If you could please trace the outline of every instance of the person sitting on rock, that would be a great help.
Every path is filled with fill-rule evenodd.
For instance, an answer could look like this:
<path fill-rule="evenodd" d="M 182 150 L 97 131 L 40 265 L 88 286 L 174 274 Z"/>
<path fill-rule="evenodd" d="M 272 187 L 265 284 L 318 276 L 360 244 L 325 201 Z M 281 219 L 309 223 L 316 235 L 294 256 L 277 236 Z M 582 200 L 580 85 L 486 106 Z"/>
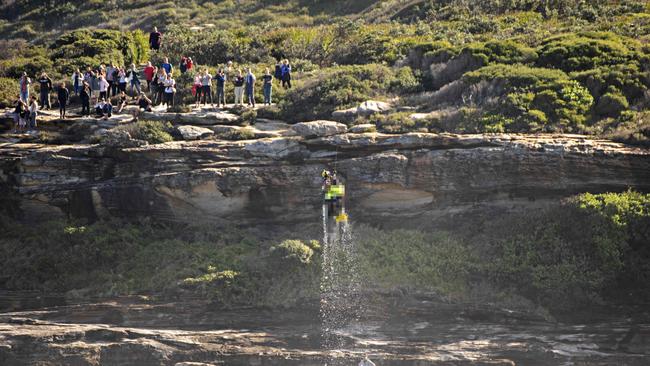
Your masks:
<path fill-rule="evenodd" d="M 127 103 L 128 98 L 125 92 L 121 92 L 118 97 L 118 110 L 117 112 L 118 114 L 122 112 Z"/>
<path fill-rule="evenodd" d="M 138 108 L 148 112 L 152 112 L 152 101 L 143 93 L 141 93 L 138 99 Z"/>
<path fill-rule="evenodd" d="M 104 117 L 102 118 L 107 119 L 112 116 L 112 111 L 113 107 L 111 103 L 110 102 L 103 99 L 101 99 L 95 106 L 96 113 L 98 117 Z"/>

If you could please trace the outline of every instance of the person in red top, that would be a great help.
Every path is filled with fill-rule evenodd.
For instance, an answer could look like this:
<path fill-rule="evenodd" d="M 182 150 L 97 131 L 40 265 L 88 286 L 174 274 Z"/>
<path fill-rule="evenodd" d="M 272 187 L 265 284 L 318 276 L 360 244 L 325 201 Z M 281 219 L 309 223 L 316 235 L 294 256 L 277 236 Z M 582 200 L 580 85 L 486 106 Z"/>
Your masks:
<path fill-rule="evenodd" d="M 187 71 L 191 70 L 193 67 L 193 62 L 191 58 L 192 57 L 188 57 L 186 61 L 186 65 Z"/>
<path fill-rule="evenodd" d="M 150 85 L 153 79 L 155 71 L 155 69 L 152 65 L 151 62 L 148 62 L 146 67 L 144 68 L 143 72 L 145 76 L 147 83 L 147 90 L 150 91 Z"/>

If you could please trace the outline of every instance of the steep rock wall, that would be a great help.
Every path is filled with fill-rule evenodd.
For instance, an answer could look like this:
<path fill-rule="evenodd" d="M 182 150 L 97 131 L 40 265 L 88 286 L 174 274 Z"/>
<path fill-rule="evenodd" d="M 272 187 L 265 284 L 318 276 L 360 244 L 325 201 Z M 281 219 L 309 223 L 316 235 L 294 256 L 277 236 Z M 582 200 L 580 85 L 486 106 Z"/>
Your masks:
<path fill-rule="evenodd" d="M 220 225 L 271 223 L 292 223 L 316 220 L 320 213 L 320 172 L 324 167 L 336 168 L 347 182 L 349 209 L 354 219 L 393 226 L 435 226 L 474 216 L 490 217 L 501 213 L 538 207 L 581 192 L 621 191 L 630 188 L 650 192 L 650 160 L 648 151 L 601 140 L 592 140 L 577 135 L 453 135 L 423 134 L 388 135 L 368 133 L 338 135 L 312 139 L 289 137 L 236 142 L 218 141 L 176 142 L 132 148 L 121 148 L 98 145 L 83 145 L 50 147 L 24 144 L 0 145 L 1 177 L 6 209 L 27 217 L 80 217 L 93 219 L 110 216 L 126 217 L 142 215 L 181 221 L 210 221 Z"/>

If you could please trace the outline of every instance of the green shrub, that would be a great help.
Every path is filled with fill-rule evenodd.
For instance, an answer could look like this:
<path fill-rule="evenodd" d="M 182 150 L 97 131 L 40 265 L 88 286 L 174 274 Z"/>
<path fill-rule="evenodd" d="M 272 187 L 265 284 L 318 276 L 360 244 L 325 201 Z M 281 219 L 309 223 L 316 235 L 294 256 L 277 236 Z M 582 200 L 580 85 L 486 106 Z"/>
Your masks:
<path fill-rule="evenodd" d="M 628 109 L 629 104 L 625 96 L 620 93 L 621 92 L 614 88 L 610 88 L 610 91 L 600 97 L 595 107 L 595 111 L 599 116 L 606 117 L 616 117 L 622 112 Z"/>
<path fill-rule="evenodd" d="M 286 240 L 276 246 L 271 247 L 270 251 L 272 256 L 281 263 L 287 262 L 293 264 L 291 265 L 309 264 L 314 254 L 313 249 L 301 241 L 299 240 Z"/>
<path fill-rule="evenodd" d="M 1 76 L 17 79 L 25 72 L 27 73 L 29 77 L 34 78 L 40 77 L 42 72 L 50 72 L 53 67 L 52 61 L 41 55 L 28 58 L 17 58 L 0 61 Z"/>
<path fill-rule="evenodd" d="M 473 256 L 463 242 L 444 232 L 431 234 L 417 231 L 407 230 L 381 231 L 367 226 L 356 226 L 354 230 L 359 260 L 358 270 L 365 283 L 383 288 L 399 287 L 404 288 L 414 288 L 426 290 L 435 290 L 442 294 L 456 298 L 463 298 L 468 293 L 469 278 L 474 269 L 478 259 Z"/>
<path fill-rule="evenodd" d="M 171 134 L 173 128 L 170 122 L 144 121 L 140 121 L 118 127 L 127 131 L 135 139 L 143 140 L 153 144 L 163 143 L 173 141 L 173 138 Z"/>
<path fill-rule="evenodd" d="M 407 91 L 413 88 L 413 79 L 408 75 L 408 71 L 401 71 L 402 75 L 407 75 L 404 80 L 398 81 L 394 70 L 385 66 L 372 64 L 368 65 L 342 66 L 322 70 L 316 77 L 306 80 L 304 84 L 291 89 L 279 105 L 282 111 L 283 118 L 292 122 L 296 122 L 330 118 L 332 112 L 338 109 L 355 106 L 366 100 L 386 95 L 392 92 L 399 93 Z"/>
<path fill-rule="evenodd" d="M 60 73 L 69 74 L 77 68 L 83 68 L 87 66 L 96 67 L 102 64 L 115 63 L 122 66 L 133 63 L 139 64 L 148 58 L 148 40 L 142 31 L 125 32 L 101 29 L 92 30 L 81 29 L 63 34 L 52 43 L 50 47 L 52 51 L 51 58 L 56 64 L 60 64 L 59 69 Z"/>
<path fill-rule="evenodd" d="M 380 132 L 391 133 L 426 132 L 428 132 L 429 121 L 425 119 L 420 119 L 416 120 L 411 117 L 411 113 L 407 112 L 399 112 L 395 113 L 391 113 L 386 115 L 379 114 L 375 114 L 368 117 L 368 123 L 375 124 L 377 128 Z"/>
<path fill-rule="evenodd" d="M 612 140 L 624 143 L 650 147 L 650 112 L 647 111 L 639 112 L 627 110 L 621 113 L 616 120 L 606 119 L 600 122 L 596 127 L 601 129 L 597 132 Z"/>
<path fill-rule="evenodd" d="M 514 119 L 504 116 L 500 114 L 488 114 L 481 117 L 479 121 L 480 130 L 475 132 L 499 133 L 503 133 L 510 128 L 508 127 L 514 124 Z"/>
<path fill-rule="evenodd" d="M 576 81 L 570 80 L 566 74 L 561 71 L 517 65 L 499 65 L 488 66 L 466 74 L 463 79 L 472 84 L 478 84 L 482 81 L 488 81 L 494 91 L 490 98 L 498 97 L 495 93 L 501 93 L 501 103 L 496 105 L 484 105 L 488 113 L 498 114 L 515 119 L 515 123 L 510 126 L 506 131 L 521 132 L 540 130 L 539 124 L 544 123 L 547 130 L 580 131 L 584 128 L 588 113 L 593 103 L 593 98 L 586 88 Z M 531 110 L 540 111 L 529 114 Z"/>
<path fill-rule="evenodd" d="M 18 99 L 18 91 L 19 93 L 18 81 L 16 80 L 3 77 L 0 77 L 0 108 L 6 108 L 12 105 L 13 102 Z"/>
<path fill-rule="evenodd" d="M 572 77 L 579 81 L 589 89 L 594 98 L 598 98 L 606 92 L 608 88 L 613 86 L 620 90 L 629 99 L 635 101 L 642 99 L 645 91 L 650 86 L 650 82 L 646 77 L 642 69 L 635 63 L 629 63 L 631 64 L 600 67 L 583 72 L 573 73 Z"/>
<path fill-rule="evenodd" d="M 249 127 L 244 127 L 242 128 L 229 130 L 226 132 L 219 135 L 219 137 L 228 140 L 236 140 L 234 141 L 243 140 L 250 140 L 256 137 L 255 133 L 253 129 Z"/>
<path fill-rule="evenodd" d="M 273 106 L 265 106 L 258 109 L 257 110 L 257 117 L 260 118 L 268 119 L 273 120 L 278 120 L 282 118 L 282 112 L 280 108 L 276 105 L 271 105 Z"/>
<path fill-rule="evenodd" d="M 650 196 L 635 192 L 579 195 L 560 206 L 520 220 L 512 220 L 494 229 L 506 233 L 503 237 L 495 241 L 491 263 L 486 265 L 485 269 L 494 282 L 532 298 L 538 303 L 557 310 L 575 310 L 590 304 L 602 302 L 604 298 L 617 296 L 628 289 L 636 288 L 638 294 L 650 295 L 640 284 L 650 278 L 650 268 L 643 263 L 650 254 L 647 245 L 650 234 Z"/>
<path fill-rule="evenodd" d="M 626 64 L 634 57 L 633 53 L 622 38 L 611 33 L 585 33 L 569 34 L 553 37 L 545 40 L 538 52 L 539 54 L 538 65 L 544 67 L 552 67 L 561 69 L 567 72 L 589 70 L 600 66 Z"/>
<path fill-rule="evenodd" d="M 241 113 L 240 118 L 241 122 L 240 123 L 245 126 L 254 125 L 256 121 L 257 117 L 257 111 L 254 109 L 246 109 Z"/>

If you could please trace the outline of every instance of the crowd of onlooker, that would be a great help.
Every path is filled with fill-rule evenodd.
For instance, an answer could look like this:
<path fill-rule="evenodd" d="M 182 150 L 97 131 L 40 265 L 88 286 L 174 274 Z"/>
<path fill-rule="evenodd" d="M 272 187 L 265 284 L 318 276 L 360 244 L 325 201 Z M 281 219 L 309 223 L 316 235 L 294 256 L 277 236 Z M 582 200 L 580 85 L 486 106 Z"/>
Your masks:
<path fill-rule="evenodd" d="M 110 118 L 114 111 L 121 113 L 131 100 L 138 106 L 138 110 L 151 112 L 154 106 L 161 105 L 168 107 L 174 107 L 176 100 L 177 84 L 174 78 L 176 69 L 166 56 L 158 66 L 148 62 L 142 70 L 133 63 L 128 67 L 111 64 L 75 70 L 71 76 L 70 83 L 62 82 L 55 86 L 51 78 L 44 71 L 37 80 L 39 87 L 39 98 L 30 95 L 32 80 L 25 72 L 19 80 L 19 94 L 14 106 L 15 131 L 31 131 L 37 129 L 37 117 L 40 109 L 52 109 L 51 94 L 55 93 L 60 119 L 65 119 L 72 94 L 77 97 L 81 106 L 81 115 L 88 116 L 94 113 L 97 118 Z M 218 107 L 225 107 L 228 100 L 232 100 L 236 106 L 246 104 L 252 107 L 256 106 L 255 93 L 257 78 L 251 68 L 235 69 L 231 60 L 212 75 L 206 66 L 197 71 L 198 67 L 191 58 L 183 56 L 178 64 L 178 68 L 181 74 L 196 70 L 191 91 L 196 106 L 209 104 Z M 277 62 L 273 74 L 267 67 L 261 78 L 264 105 L 272 105 L 273 79 L 280 81 L 283 88 L 291 88 L 291 66 L 288 60 Z M 149 38 L 149 47 L 156 52 L 160 49 L 163 37 L 155 27 Z M 234 94 L 232 98 L 226 95 L 226 86 L 229 82 L 233 84 Z"/>

